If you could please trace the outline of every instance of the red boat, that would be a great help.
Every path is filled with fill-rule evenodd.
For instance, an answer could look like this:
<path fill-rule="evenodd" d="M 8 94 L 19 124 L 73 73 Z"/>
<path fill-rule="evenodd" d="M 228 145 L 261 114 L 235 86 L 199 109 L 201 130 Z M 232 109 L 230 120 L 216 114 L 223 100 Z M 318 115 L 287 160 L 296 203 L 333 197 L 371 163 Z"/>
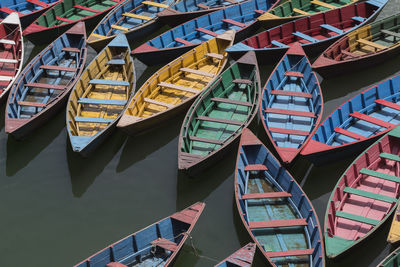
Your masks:
<path fill-rule="evenodd" d="M 23 62 L 24 54 L 24 48 L 22 35 L 22 31 L 19 18 L 17 13 L 12 13 L 0 23 L 0 102 L 5 100 L 10 89 L 17 77 L 21 71 Z"/>
<path fill-rule="evenodd" d="M 373 233 L 385 222 L 394 211 L 399 200 L 400 192 L 400 172 L 399 168 L 400 156 L 400 127 L 397 127 L 379 140 L 370 147 L 355 160 L 349 167 L 342 176 L 332 192 L 327 208 L 325 219 L 325 236 L 326 252 L 328 257 L 332 258 L 342 254 L 369 237 Z"/>
<path fill-rule="evenodd" d="M 254 257 L 256 250 L 256 244 L 254 243 L 250 243 L 248 244 L 231 255 L 216 265 L 214 266 L 217 267 L 251 267 Z"/>

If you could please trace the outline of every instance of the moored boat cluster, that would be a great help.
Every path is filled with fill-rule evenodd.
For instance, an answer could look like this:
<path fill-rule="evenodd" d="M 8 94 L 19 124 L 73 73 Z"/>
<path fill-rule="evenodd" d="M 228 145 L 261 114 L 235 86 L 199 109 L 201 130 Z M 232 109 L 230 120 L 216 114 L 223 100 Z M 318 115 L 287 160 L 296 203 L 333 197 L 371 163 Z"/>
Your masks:
<path fill-rule="evenodd" d="M 348 0 L 310 0 L 298 1 L 252 0 L 198 1 L 190 0 L 17 0 L 0 2 L 0 99 L 5 105 L 5 131 L 16 139 L 24 139 L 43 125 L 62 109 L 66 107 L 66 126 L 73 152 L 89 157 L 117 127 L 131 137 L 159 129 L 174 116 L 186 112 L 179 134 L 177 169 L 193 176 L 201 175 L 202 171 L 216 163 L 238 145 L 234 187 L 237 210 L 244 227 L 253 241 L 215 266 L 251 266 L 256 251 L 260 252 L 266 264 L 274 266 L 326 266 L 325 256 L 336 259 L 365 241 L 385 222 L 392 220 L 387 242 L 395 245 L 400 239 L 400 211 L 397 207 L 400 197 L 400 74 L 376 84 L 349 99 L 323 119 L 323 89 L 320 84 L 321 76 L 327 78 L 357 69 L 371 67 L 400 53 L 400 13 L 374 21 L 389 0 L 352 1 Z M 78 267 L 171 266 L 205 208 L 205 203 L 199 202 L 114 243 L 76 265 Z M 328 202 L 323 229 L 309 198 L 286 168 L 301 156 L 317 165 L 354 154 L 359 155 L 338 180 Z M 136 82 L 135 58 L 148 65 L 166 63 L 139 87 Z M 37 45 L 47 43 L 50 35 L 55 39 L 24 66 L 24 37 Z M 378 265 L 386 267 L 400 266 L 400 247 Z M 252 132 L 263 128 L 273 152 Z M 272 73 L 262 73 L 258 65 L 268 63 L 276 65 Z M 166 23 L 172 28 L 149 40 L 149 36 Z M 92 62 L 87 62 L 88 45 L 98 52 Z M 318 56 L 312 65 L 309 59 Z"/>

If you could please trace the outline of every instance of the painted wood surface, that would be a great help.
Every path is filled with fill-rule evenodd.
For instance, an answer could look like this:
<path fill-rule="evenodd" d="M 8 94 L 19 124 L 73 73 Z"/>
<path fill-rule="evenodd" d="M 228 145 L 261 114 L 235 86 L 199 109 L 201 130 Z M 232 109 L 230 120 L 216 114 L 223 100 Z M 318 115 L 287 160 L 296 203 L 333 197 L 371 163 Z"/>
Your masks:
<path fill-rule="evenodd" d="M 11 87 L 14 83 L 21 71 L 24 58 L 24 46 L 20 21 L 17 13 L 10 13 L 4 20 L 0 22 L 0 103 L 4 101 L 8 94 Z"/>
<path fill-rule="evenodd" d="M 287 164 L 291 163 L 301 150 L 307 141 L 312 135 L 320 121 L 323 111 L 323 101 L 322 92 L 317 78 L 311 68 L 311 65 L 300 44 L 297 43 L 291 47 L 275 68 L 263 89 L 260 108 L 260 112 L 264 128 L 267 134 L 279 155 L 282 162 Z"/>
<path fill-rule="evenodd" d="M 248 232 L 260 250 L 272 266 L 324 266 L 324 251 L 318 218 L 310 201 L 300 187 L 292 177 L 272 154 L 250 130 L 244 129 L 241 137 L 235 173 L 235 199 L 240 216 Z"/>
<path fill-rule="evenodd" d="M 382 262 L 377 265 L 377 267 L 396 267 L 400 266 L 400 247 L 399 247 L 386 257 Z"/>
<path fill-rule="evenodd" d="M 395 127 L 400 123 L 400 119 L 397 114 L 400 109 L 400 101 L 399 97 L 400 93 L 400 76 L 397 75 L 373 86 L 360 93 L 341 105 L 325 118 L 301 152 L 301 155 L 305 156 L 311 161 L 315 163 L 321 163 L 354 153 L 364 148 L 373 141 Z"/>
<path fill-rule="evenodd" d="M 229 31 L 209 41 L 198 46 L 165 66 L 152 75 L 141 87 L 132 99 L 117 126 L 129 134 L 135 134 L 149 129 L 154 127 L 161 122 L 165 122 L 165 119 L 170 117 L 177 112 L 185 110 L 192 101 L 216 79 L 224 67 L 227 61 L 227 54 L 224 50 L 231 45 L 233 41 L 235 33 L 234 31 Z"/>
<path fill-rule="evenodd" d="M 218 79 L 205 90 L 197 100 L 193 103 L 185 117 L 179 138 L 178 161 L 178 166 L 180 170 L 184 170 L 189 172 L 198 171 L 206 166 L 206 161 L 213 161 L 218 160 L 217 154 L 222 154 L 227 147 L 240 137 L 241 131 L 249 125 L 256 115 L 258 110 L 260 91 L 260 81 L 257 63 L 254 52 L 249 52 L 223 72 Z"/>
<path fill-rule="evenodd" d="M 130 50 L 129 45 L 125 36 L 120 34 L 93 60 L 85 70 L 80 79 L 74 88 L 70 96 L 67 107 L 67 127 L 72 147 L 75 152 L 79 152 L 84 155 L 94 149 L 112 130 L 125 109 L 135 91 L 136 77 L 134 70 L 133 60 L 130 56 Z"/>
<path fill-rule="evenodd" d="M 251 267 L 253 262 L 254 257 L 256 250 L 256 244 L 254 243 L 250 243 L 245 246 L 237 251 L 221 262 L 214 266 L 217 267 Z"/>
<path fill-rule="evenodd" d="M 12 88 L 8 99 L 6 116 L 5 121 L 5 131 L 18 139 L 22 138 L 44 123 L 61 108 L 64 107 L 65 103 L 70 92 L 83 71 L 86 60 L 86 33 L 84 23 L 79 23 L 57 39 L 35 57 L 24 69 Z"/>
<path fill-rule="evenodd" d="M 175 258 L 193 229 L 205 207 L 205 203 L 199 202 L 191 206 L 151 225 L 116 242 L 76 265 L 73 267 L 96 267 L 113 266 L 117 267 L 128 266 L 132 267 L 157 266 L 171 266 Z"/>
<path fill-rule="evenodd" d="M 324 231 L 327 256 L 331 258 L 337 257 L 365 240 L 379 228 L 389 217 L 394 211 L 397 205 L 400 194 L 399 190 L 400 180 L 399 164 L 400 154 L 400 128 L 397 127 L 379 140 L 362 153 L 349 167 L 340 178 L 334 189 L 329 199 L 325 216 L 325 227 Z"/>
<path fill-rule="evenodd" d="M 400 15 L 396 14 L 364 26 L 344 36 L 329 47 L 319 56 L 312 66 L 314 70 L 325 77 L 331 77 L 335 75 L 346 73 L 353 70 L 373 66 L 400 53 Z"/>
<path fill-rule="evenodd" d="M 387 0 L 378 1 L 378 0 L 356 3 L 339 9 L 335 9 L 322 13 L 309 16 L 295 20 L 262 32 L 248 38 L 243 41 L 232 46 L 227 51 L 234 56 L 240 55 L 246 51 L 253 50 L 264 59 L 270 61 L 278 56 L 282 56 L 285 51 L 296 42 L 300 43 L 305 51 L 309 56 L 318 54 L 328 47 L 331 43 L 347 33 L 356 29 L 366 24 L 377 16 L 387 2 Z"/>

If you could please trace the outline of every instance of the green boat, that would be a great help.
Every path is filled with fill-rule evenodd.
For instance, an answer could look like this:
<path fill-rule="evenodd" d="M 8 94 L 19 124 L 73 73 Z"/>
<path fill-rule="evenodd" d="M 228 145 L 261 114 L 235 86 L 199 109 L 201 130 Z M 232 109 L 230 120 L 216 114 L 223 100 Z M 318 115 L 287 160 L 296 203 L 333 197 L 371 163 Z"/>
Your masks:
<path fill-rule="evenodd" d="M 228 149 L 240 136 L 243 129 L 249 125 L 257 113 L 259 103 L 260 87 L 260 81 L 256 58 L 254 52 L 250 51 L 242 57 L 222 74 L 218 79 L 209 86 L 193 104 L 186 115 L 181 130 L 179 139 L 178 160 L 179 169 L 193 175 L 216 161 L 223 156 Z"/>
<path fill-rule="evenodd" d="M 264 27 L 268 28 L 283 24 L 289 21 L 297 19 L 302 17 L 316 14 L 343 7 L 357 2 L 358 0 L 296 0 L 290 0 L 284 2 L 267 12 L 260 16 L 258 19 Z"/>
<path fill-rule="evenodd" d="M 25 29 L 23 33 L 29 40 L 35 44 L 41 44 L 50 42 L 49 37 L 54 39 L 77 23 L 83 21 L 86 25 L 86 29 L 88 30 L 98 22 L 97 21 L 122 1 L 120 0 L 64 0 L 53 7 L 44 13 L 29 26 Z"/>
<path fill-rule="evenodd" d="M 396 267 L 400 266 L 400 247 L 398 248 L 386 257 L 383 261 L 379 263 L 377 267 Z"/>

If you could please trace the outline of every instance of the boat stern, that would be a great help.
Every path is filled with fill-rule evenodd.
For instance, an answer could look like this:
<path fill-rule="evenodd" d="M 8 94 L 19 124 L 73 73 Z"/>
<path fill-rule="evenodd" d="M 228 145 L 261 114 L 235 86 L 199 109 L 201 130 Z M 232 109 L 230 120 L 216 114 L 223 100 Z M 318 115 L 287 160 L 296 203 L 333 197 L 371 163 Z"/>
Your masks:
<path fill-rule="evenodd" d="M 354 240 L 350 240 L 342 238 L 336 236 L 332 236 L 332 237 L 325 234 L 325 243 L 326 253 L 328 258 L 334 258 L 342 254 L 349 249 L 355 244 Z"/>

